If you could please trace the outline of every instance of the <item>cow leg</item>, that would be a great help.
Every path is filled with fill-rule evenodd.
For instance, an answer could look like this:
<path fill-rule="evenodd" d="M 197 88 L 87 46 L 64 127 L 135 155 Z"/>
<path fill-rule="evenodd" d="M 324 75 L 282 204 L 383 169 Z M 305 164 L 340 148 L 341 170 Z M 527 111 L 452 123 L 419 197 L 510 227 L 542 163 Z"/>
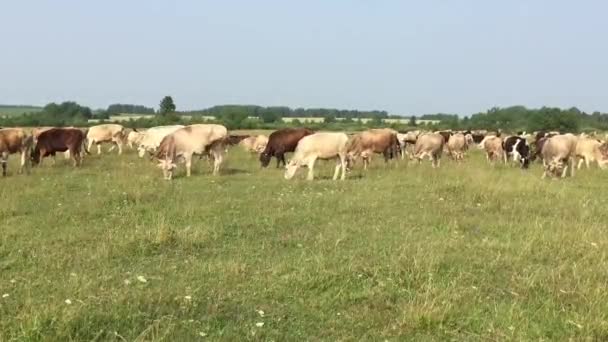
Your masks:
<path fill-rule="evenodd" d="M 92 146 L 94 142 L 92 139 L 90 140 L 88 140 L 87 149 L 87 151 L 90 151 Z"/>
<path fill-rule="evenodd" d="M 187 177 L 190 177 L 191 175 L 192 157 L 194 156 L 191 154 L 187 155 L 184 155 L 185 164 Z"/>
<path fill-rule="evenodd" d="M 346 155 L 341 155 L 340 158 L 340 162 L 342 169 L 342 171 L 341 180 L 345 180 L 346 175 L 346 171 L 347 165 Z"/>
<path fill-rule="evenodd" d="M 100 143 L 96 143 L 97 149 L 97 154 L 100 155 L 101 153 L 101 148 Z"/>
<path fill-rule="evenodd" d="M 316 158 L 311 158 L 311 160 L 307 163 L 308 169 L 308 171 L 307 180 L 312 181 L 314 178 L 314 164 L 316 160 Z"/>
<path fill-rule="evenodd" d="M 571 170 L 570 175 L 572 177 L 574 177 L 575 173 L 575 165 L 573 158 L 569 158 L 567 161 L 566 168 L 564 169 L 567 169 L 569 165 Z"/>
<path fill-rule="evenodd" d="M 584 158 L 579 158 L 577 166 L 577 170 L 578 169 L 580 170 L 584 161 Z"/>
<path fill-rule="evenodd" d="M 0 160 L 0 162 L 2 165 L 2 175 L 3 177 L 6 176 L 7 172 L 6 173 L 7 167 L 7 161 L 9 154 L 8 152 L 2 152 Z"/>
<path fill-rule="evenodd" d="M 116 144 L 118 148 L 118 154 L 121 155 L 122 153 L 122 144 L 121 142 L 117 142 Z"/>
<path fill-rule="evenodd" d="M 220 146 L 212 148 L 211 153 L 212 158 L 213 157 L 214 161 L 213 170 L 213 174 L 214 176 L 219 174 L 220 168 L 223 161 L 223 155 L 224 151 L 222 147 L 223 146 Z"/>
<path fill-rule="evenodd" d="M 588 170 L 590 167 L 590 160 L 589 158 L 585 158 L 586 169 Z M 581 167 L 577 168 L 580 169 L 580 168 Z"/>
<path fill-rule="evenodd" d="M 339 172 L 340 172 L 340 168 L 342 167 L 341 157 L 338 157 L 337 161 L 336 159 L 336 165 L 333 177 L 332 179 L 335 180 L 337 180 Z"/>

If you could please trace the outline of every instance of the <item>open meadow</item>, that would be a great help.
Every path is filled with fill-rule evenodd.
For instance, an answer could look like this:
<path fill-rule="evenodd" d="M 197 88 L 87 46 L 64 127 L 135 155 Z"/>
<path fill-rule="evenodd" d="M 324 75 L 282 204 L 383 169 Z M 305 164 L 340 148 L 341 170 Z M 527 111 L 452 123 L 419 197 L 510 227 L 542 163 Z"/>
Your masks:
<path fill-rule="evenodd" d="M 47 160 L 28 175 L 16 175 L 18 156 L 9 158 L 9 176 L 0 180 L 0 340 L 89 341 L 186 340 L 414 340 L 608 340 L 608 173 L 596 169 L 578 171 L 575 177 L 559 181 L 541 180 L 541 166 L 535 162 L 528 171 L 502 165 L 489 166 L 480 150 L 470 151 L 465 163 L 457 164 L 444 157 L 440 168 L 399 161 L 386 166 L 377 155 L 370 170 L 363 172 L 359 163 L 344 182 L 330 180 L 335 162 L 318 162 L 316 181 L 304 181 L 306 170 L 300 170 L 293 181 L 283 180 L 283 169 L 260 169 L 257 159 L 235 147 L 230 149 L 221 176 L 212 177 L 207 160 L 196 161 L 192 178 L 187 178 L 181 164 L 173 181 L 164 181 L 156 165 L 127 149 L 125 155 L 107 154 L 87 156 L 82 167 L 76 170 L 60 155 L 56 166 Z"/>

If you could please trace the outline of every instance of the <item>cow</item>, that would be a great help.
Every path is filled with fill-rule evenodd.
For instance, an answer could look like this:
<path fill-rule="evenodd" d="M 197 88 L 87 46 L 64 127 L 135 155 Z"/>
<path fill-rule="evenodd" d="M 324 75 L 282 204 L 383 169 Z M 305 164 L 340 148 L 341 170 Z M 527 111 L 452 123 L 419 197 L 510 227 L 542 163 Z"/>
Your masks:
<path fill-rule="evenodd" d="M 33 146 L 36 144 L 38 137 L 41 133 L 56 127 L 46 126 L 42 126 L 44 127 L 37 127 L 33 129 L 32 130 Z M 66 160 L 70 158 L 70 154 L 69 150 L 64 152 L 64 156 Z M 56 163 L 56 159 L 54 154 L 53 157 L 53 163 Z M 68 127 L 65 128 L 76 128 L 72 126 Z"/>
<path fill-rule="evenodd" d="M 5 128 L 0 130 L 0 162 L 2 165 L 2 175 L 3 177 L 7 175 L 7 165 L 9 154 L 20 153 L 21 155 L 21 162 L 20 164 L 19 173 L 22 173 L 27 166 L 27 154 L 31 149 L 33 142 L 32 136 L 27 134 L 23 129 L 17 128 Z"/>
<path fill-rule="evenodd" d="M 138 131 L 134 129 L 134 130 L 130 131 L 127 136 L 127 143 L 129 147 L 129 148 L 133 149 L 138 147 L 145 135 L 145 132 L 138 132 Z"/>
<path fill-rule="evenodd" d="M 433 168 L 440 167 L 440 160 L 443 150 L 445 143 L 445 139 L 441 134 L 435 133 L 428 133 L 422 135 L 418 137 L 416 144 L 414 148 L 414 158 L 418 160 L 418 163 L 421 163 L 422 159 L 426 156 L 428 156 L 431 162 Z"/>
<path fill-rule="evenodd" d="M 383 154 L 386 163 L 389 159 L 396 158 L 400 153 L 400 145 L 397 136 L 398 132 L 392 129 L 383 128 L 385 129 L 371 129 L 354 135 L 348 142 L 348 150 L 349 160 L 355 160 L 360 157 L 361 157 L 363 161 L 364 169 L 367 169 L 372 154 L 374 153 Z"/>
<path fill-rule="evenodd" d="M 38 165 L 45 156 L 55 156 L 56 152 L 64 152 L 69 151 L 72 159 L 74 167 L 82 165 L 82 157 L 81 152 L 83 148 L 85 139 L 85 133 L 79 129 L 73 128 L 53 128 L 43 132 L 39 135 L 35 146 L 31 154 L 31 158 L 33 165 Z"/>
<path fill-rule="evenodd" d="M 608 144 L 604 142 L 595 139 L 583 137 L 578 139 L 576 146 L 575 152 L 575 156 L 578 160 L 577 170 L 581 168 L 584 161 L 588 170 L 591 162 L 597 161 L 598 165 L 601 169 L 605 169 L 608 162 L 608 157 L 606 154 L 608 148 Z"/>
<path fill-rule="evenodd" d="M 311 130 L 306 128 L 284 128 L 271 133 L 268 139 L 267 145 L 260 155 L 259 159 L 262 167 L 266 167 L 269 165 L 270 161 L 273 156 L 277 159 L 277 168 L 280 167 L 280 163 L 286 164 L 284 156 L 286 152 L 293 152 L 301 139 L 306 136 L 315 133 Z"/>
<path fill-rule="evenodd" d="M 229 135 L 226 141 L 228 145 L 233 146 L 239 144 L 241 144 L 242 141 L 247 139 L 251 137 L 250 135 Z"/>
<path fill-rule="evenodd" d="M 471 136 L 471 138 L 475 144 L 480 144 L 487 134 L 488 132 L 485 130 L 475 130 L 473 131 L 467 131 L 465 132 L 465 136 L 468 134 L 472 135 Z"/>
<path fill-rule="evenodd" d="M 225 126 L 214 124 L 196 124 L 181 128 L 166 136 L 162 140 L 156 153 L 156 158 L 159 162 L 158 166 L 162 169 L 165 180 L 172 180 L 173 171 L 176 167 L 176 163 L 180 157 L 185 161 L 187 177 L 191 177 L 191 167 L 193 155 L 197 155 L 210 154 L 214 160 L 213 175 L 217 175 L 223 160 L 228 132 Z"/>
<path fill-rule="evenodd" d="M 331 159 L 337 159 L 337 164 L 334 171 L 333 180 L 337 180 L 341 168 L 342 171 L 341 180 L 345 179 L 347 164 L 347 144 L 349 140 L 348 136 L 344 133 L 326 132 L 321 132 L 306 136 L 299 141 L 293 157 L 285 167 L 286 170 L 284 175 L 285 179 L 291 179 L 295 174 L 298 168 L 302 166 L 308 166 L 308 172 L 307 180 L 314 180 L 314 166 L 316 159 L 326 160 Z"/>
<path fill-rule="evenodd" d="M 458 161 L 462 161 L 464 158 L 464 154 L 468 147 L 468 141 L 465 135 L 461 133 L 455 133 L 448 138 L 447 145 L 448 151 L 450 155 L 454 160 Z"/>
<path fill-rule="evenodd" d="M 577 142 L 577 137 L 571 134 L 565 134 L 563 135 L 557 135 L 549 137 L 543 145 L 541 153 L 544 166 L 544 171 L 541 177 L 543 180 L 548 175 L 558 177 L 565 178 L 567 174 L 568 166 L 570 167 L 570 173 L 571 177 L 574 177 L 575 171 L 574 161 Z"/>
<path fill-rule="evenodd" d="M 171 125 L 169 126 L 161 126 L 153 127 L 143 132 L 143 136 L 137 148 L 139 157 L 143 158 L 147 151 L 151 156 L 153 156 L 164 137 L 186 126 L 181 125 Z"/>
<path fill-rule="evenodd" d="M 408 146 L 414 146 L 421 132 L 418 130 L 414 131 L 410 131 L 405 133 L 398 133 L 397 138 L 399 142 L 401 151 L 401 160 L 405 159 L 406 155 L 412 155 L 412 152 L 408 150 Z"/>
<path fill-rule="evenodd" d="M 256 136 L 249 136 L 241 140 L 239 144 L 246 152 L 255 153 L 259 153 L 263 152 L 268 142 L 268 137 L 264 135 L 258 135 Z"/>
<path fill-rule="evenodd" d="M 511 136 L 503 140 L 502 144 L 503 150 L 503 154 L 505 165 L 509 157 L 513 157 L 512 158 L 514 162 L 519 162 L 522 169 L 526 169 L 529 167 L 530 157 L 530 147 L 526 139 L 522 137 L 518 136 Z"/>
<path fill-rule="evenodd" d="M 502 145 L 502 139 L 494 135 L 488 135 L 482 140 L 481 144 L 486 153 L 486 160 L 492 164 L 495 160 L 502 159 L 504 153 Z"/>
<path fill-rule="evenodd" d="M 90 127 L 86 136 L 86 138 L 88 141 L 88 145 L 86 150 L 89 151 L 94 143 L 97 145 L 97 154 L 101 154 L 101 149 L 100 144 L 103 143 L 108 142 L 113 144 L 109 151 L 109 152 L 113 150 L 116 145 L 118 148 L 118 154 L 122 154 L 122 146 L 126 138 L 125 129 L 122 125 L 116 124 L 103 124 Z"/>

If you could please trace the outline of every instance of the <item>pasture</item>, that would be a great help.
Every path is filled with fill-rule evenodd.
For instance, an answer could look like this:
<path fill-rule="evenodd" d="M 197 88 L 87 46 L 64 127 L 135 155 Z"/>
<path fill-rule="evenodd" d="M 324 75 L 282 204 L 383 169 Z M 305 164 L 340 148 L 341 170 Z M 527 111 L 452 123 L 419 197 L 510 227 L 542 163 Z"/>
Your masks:
<path fill-rule="evenodd" d="M 0 105 L 0 117 L 7 117 L 23 115 L 23 114 L 28 113 L 38 112 L 42 111 L 43 107 L 31 106 L 16 106 L 4 105 Z"/>
<path fill-rule="evenodd" d="M 291 182 L 283 180 L 283 170 L 259 168 L 257 160 L 237 147 L 230 149 L 220 177 L 212 177 L 206 160 L 196 161 L 192 177 L 186 179 L 182 165 L 171 182 L 162 180 L 161 173 L 149 160 L 138 159 L 133 152 L 87 156 L 81 169 L 58 157 L 58 164 L 34 168 L 30 175 L 16 175 L 17 156 L 10 156 L 8 177 L 1 179 L 0 296 L 0 340 L 275 340 L 557 340 L 608 339 L 608 231 L 608 173 L 595 169 L 579 171 L 574 178 L 561 181 L 540 180 L 541 168 L 537 163 L 525 172 L 515 167 L 489 166 L 480 151 L 471 151 L 465 163 L 458 165 L 444 157 L 440 169 L 400 161 L 388 167 L 376 156 L 370 170 L 362 172 L 359 163 L 344 182 L 330 181 L 335 162 L 318 162 L 316 180 L 308 183 L 302 169 Z"/>

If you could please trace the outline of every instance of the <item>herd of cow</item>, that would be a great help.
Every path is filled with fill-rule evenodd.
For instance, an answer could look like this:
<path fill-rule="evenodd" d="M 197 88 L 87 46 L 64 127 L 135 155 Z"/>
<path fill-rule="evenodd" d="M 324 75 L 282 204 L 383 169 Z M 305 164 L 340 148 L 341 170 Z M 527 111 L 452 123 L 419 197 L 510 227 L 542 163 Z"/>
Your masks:
<path fill-rule="evenodd" d="M 97 154 L 101 153 L 101 143 L 112 143 L 111 152 L 116 146 L 120 155 L 124 144 L 137 149 L 140 157 L 148 155 L 157 161 L 165 179 L 171 180 L 177 161 L 185 162 L 187 176 L 191 176 L 191 165 L 195 155 L 208 157 L 213 163 L 213 175 L 218 173 L 229 145 L 239 145 L 253 153 L 257 153 L 262 167 L 268 167 L 272 157 L 276 157 L 277 167 L 285 166 L 285 179 L 291 179 L 300 167 L 308 167 L 308 180 L 314 179 L 314 167 L 316 160 L 337 160 L 333 179 L 345 179 L 347 171 L 361 158 L 365 170 L 374 154 L 382 154 L 385 161 L 398 157 L 413 159 L 420 162 L 427 156 L 433 167 L 439 167 L 441 157 L 444 152 L 457 162 L 462 162 L 470 145 L 485 150 L 487 160 L 492 164 L 498 161 L 507 163 L 511 160 L 526 169 L 533 160 L 541 160 L 545 169 L 542 177 L 566 177 L 568 169 L 573 176 L 576 162 L 579 168 L 585 163 L 597 162 L 602 170 L 608 163 L 608 144 L 592 136 L 553 132 L 519 133 L 515 135 L 508 135 L 500 132 L 474 131 L 440 131 L 434 132 L 412 131 L 401 133 L 389 128 L 373 129 L 353 134 L 338 132 L 315 132 L 306 128 L 287 128 L 278 130 L 267 136 L 229 135 L 225 126 L 214 124 L 179 125 L 154 127 L 144 131 L 130 130 L 118 124 L 102 124 L 87 129 L 50 127 L 35 128 L 30 133 L 21 128 L 0 128 L 0 151 L 3 176 L 6 176 L 8 155 L 19 153 L 21 157 L 20 172 L 30 163 L 37 166 L 46 156 L 54 156 L 58 152 L 65 152 L 66 158 L 72 158 L 75 167 L 81 165 L 84 154 L 88 154 L 93 145 L 97 145 Z M 291 160 L 287 163 L 284 155 L 289 152 L 294 152 Z"/>

